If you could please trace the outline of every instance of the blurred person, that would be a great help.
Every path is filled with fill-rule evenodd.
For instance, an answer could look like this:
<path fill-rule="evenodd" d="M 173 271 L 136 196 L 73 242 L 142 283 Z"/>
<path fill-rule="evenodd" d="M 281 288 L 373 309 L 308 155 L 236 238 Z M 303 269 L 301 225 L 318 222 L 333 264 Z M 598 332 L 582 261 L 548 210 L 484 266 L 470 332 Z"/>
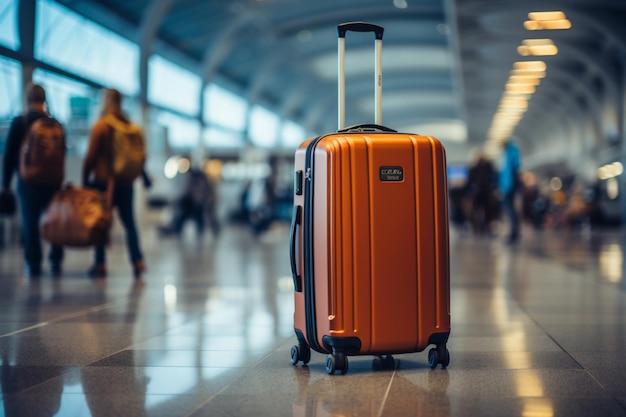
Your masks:
<path fill-rule="evenodd" d="M 532 224 L 536 230 L 543 229 L 547 214 L 550 208 L 549 200 L 545 193 L 541 192 L 540 187 L 536 184 L 532 184 L 524 188 L 524 204 L 523 202 L 524 215 Z"/>
<path fill-rule="evenodd" d="M 205 200 L 206 202 L 205 211 L 208 219 L 209 225 L 215 237 L 219 236 L 221 232 L 221 226 L 220 222 L 218 218 L 218 181 L 209 177 L 208 182 L 209 187 L 208 190 L 208 194 Z"/>
<path fill-rule="evenodd" d="M 270 228 L 276 218 L 277 198 L 278 161 L 273 159 L 270 162 L 270 172 L 268 176 L 264 178 L 259 178 L 252 181 L 245 195 L 245 204 L 248 215 L 248 221 L 254 235 L 258 237 Z"/>
<path fill-rule="evenodd" d="M 101 116 L 94 125 L 90 133 L 88 149 L 82 168 L 82 184 L 106 192 L 108 180 L 113 177 L 113 184 L 112 207 L 116 207 L 119 218 L 125 230 L 128 254 L 135 279 L 140 279 L 145 269 L 144 258 L 140 246 L 139 236 L 134 217 L 134 178 L 122 179 L 113 175 L 114 154 L 113 147 L 114 134 L 116 130 L 123 132 L 139 132 L 143 139 L 143 133 L 129 118 L 122 109 L 123 97 L 120 92 L 114 89 L 106 89 L 104 93 Z M 103 278 L 107 276 L 106 263 L 106 253 L 104 245 L 95 246 L 94 263 L 87 272 L 88 276 L 94 278 Z M 149 183 L 142 167 L 139 175 L 144 175 L 144 185 L 149 188 Z"/>
<path fill-rule="evenodd" d="M 501 166 L 498 178 L 499 190 L 501 194 L 503 208 L 509 222 L 509 234 L 507 238 L 507 243 L 512 244 L 518 241 L 520 236 L 520 222 L 516 207 L 516 203 L 515 199 L 520 186 L 520 181 L 519 176 L 521 165 L 521 158 L 519 149 L 512 139 L 510 139 L 503 143 L 503 148 Z"/>
<path fill-rule="evenodd" d="M 588 203 L 585 197 L 584 188 L 580 185 L 576 185 L 573 190 L 570 197 L 565 206 L 563 214 L 563 221 L 566 228 L 584 224 L 588 219 Z"/>
<path fill-rule="evenodd" d="M 264 232 L 269 229 L 274 219 L 274 213 L 275 197 L 271 179 L 270 177 L 263 179 L 257 179 L 251 182 L 250 186 L 245 196 L 245 211 L 248 217 L 247 220 L 255 236 L 259 236 Z"/>
<path fill-rule="evenodd" d="M 457 185 L 449 187 L 450 211 L 450 219 L 454 225 L 464 231 L 465 227 L 467 218 L 466 211 L 466 185 L 461 186 Z"/>
<path fill-rule="evenodd" d="M 23 178 L 23 174 L 17 174 L 17 193 L 22 221 L 22 234 L 26 276 L 33 279 L 40 278 L 42 271 L 42 246 L 39 228 L 39 221 L 42 214 L 54 195 L 61 187 L 63 179 L 61 174 L 60 181 L 55 180 L 51 183 L 34 181 Z M 35 84 L 29 84 L 26 89 L 26 109 L 25 113 L 13 119 L 9 129 L 6 144 L 6 151 L 4 155 L 2 193 L 9 194 L 12 178 L 15 171 L 20 171 L 20 156 L 22 145 L 37 120 L 52 120 L 46 108 L 46 92 L 42 86 Z M 62 271 L 63 247 L 51 245 L 49 255 L 51 272 L 54 277 L 59 277 Z M 64 139 L 57 145 L 59 156 L 63 161 L 60 167 L 42 163 L 40 175 L 46 176 L 46 170 L 53 170 L 50 177 L 58 177 L 58 169 L 64 170 L 65 146 Z"/>
<path fill-rule="evenodd" d="M 470 205 L 470 218 L 473 231 L 479 235 L 490 233 L 490 224 L 493 219 L 494 213 L 493 206 L 494 196 L 496 189 L 496 171 L 492 163 L 482 154 L 478 154 L 476 161 L 470 168 L 468 173 L 467 194 Z"/>
<path fill-rule="evenodd" d="M 602 181 L 598 179 L 595 183 L 587 187 L 585 191 L 585 198 L 587 202 L 588 208 L 588 212 L 589 222 L 592 224 L 601 224 L 606 222 L 602 205 Z"/>
<path fill-rule="evenodd" d="M 158 230 L 163 234 L 173 234 L 180 236 L 187 220 L 191 219 L 195 221 L 198 236 L 202 236 L 204 232 L 207 217 L 214 236 L 218 236 L 220 232 L 220 226 L 217 220 L 215 211 L 216 201 L 216 193 L 214 184 L 211 182 L 205 172 L 194 164 L 191 157 L 186 157 L 190 162 L 190 169 L 184 174 L 183 189 L 182 195 L 175 203 L 174 212 L 171 224 Z"/>

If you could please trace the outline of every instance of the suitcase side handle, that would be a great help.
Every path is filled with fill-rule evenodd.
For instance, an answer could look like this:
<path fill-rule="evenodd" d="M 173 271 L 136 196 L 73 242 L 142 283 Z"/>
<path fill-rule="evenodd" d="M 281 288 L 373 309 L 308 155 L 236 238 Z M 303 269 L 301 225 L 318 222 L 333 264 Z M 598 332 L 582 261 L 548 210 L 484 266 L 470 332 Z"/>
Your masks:
<path fill-rule="evenodd" d="M 302 282 L 301 275 L 298 274 L 296 258 L 296 232 L 297 226 L 301 224 L 300 216 L 301 210 L 301 206 L 295 205 L 293 211 L 290 230 L 290 261 L 293 281 L 294 283 L 294 290 L 297 292 L 302 292 Z"/>
<path fill-rule="evenodd" d="M 382 40 L 384 28 L 374 24 L 362 22 L 349 22 L 347 23 L 339 24 L 337 28 L 339 37 L 338 40 L 338 130 L 344 129 L 345 125 L 345 36 L 347 31 L 366 32 L 374 32 L 376 37 L 375 42 L 375 72 L 374 76 L 375 92 L 375 123 L 382 126 Z"/>

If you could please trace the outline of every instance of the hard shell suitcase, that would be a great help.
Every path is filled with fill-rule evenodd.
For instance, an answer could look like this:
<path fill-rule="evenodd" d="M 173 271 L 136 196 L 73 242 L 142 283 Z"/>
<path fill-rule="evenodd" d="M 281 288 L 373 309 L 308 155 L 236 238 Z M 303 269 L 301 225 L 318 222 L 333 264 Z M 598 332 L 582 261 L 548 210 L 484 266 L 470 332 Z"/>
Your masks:
<path fill-rule="evenodd" d="M 398 133 L 381 125 L 381 51 L 383 27 L 357 22 L 339 25 L 339 132 L 304 141 L 295 153 L 294 203 L 291 226 L 290 258 L 295 292 L 294 330 L 299 343 L 291 348 L 291 363 L 309 363 L 312 350 L 327 354 L 326 369 L 329 374 L 348 372 L 348 355 L 376 355 L 375 363 L 394 367 L 393 353 L 421 352 L 429 345 L 436 345 L 427 353 L 430 367 L 448 366 L 450 357 L 446 347 L 450 329 L 449 238 L 445 149 L 434 137 Z M 374 32 L 376 36 L 376 123 L 343 129 L 344 117 L 344 44 L 346 31 Z"/>

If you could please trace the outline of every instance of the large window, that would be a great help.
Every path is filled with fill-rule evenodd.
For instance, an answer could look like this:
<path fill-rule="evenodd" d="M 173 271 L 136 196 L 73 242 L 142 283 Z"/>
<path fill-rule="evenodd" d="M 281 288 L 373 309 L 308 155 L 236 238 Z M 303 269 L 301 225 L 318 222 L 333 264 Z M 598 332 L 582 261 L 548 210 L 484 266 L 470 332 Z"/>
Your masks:
<path fill-rule="evenodd" d="M 204 110 L 203 119 L 210 124 L 234 130 L 238 132 L 243 132 L 246 125 L 246 117 L 248 105 L 246 100 L 215 84 L 209 84 L 204 91 Z"/>
<path fill-rule="evenodd" d="M 204 144 L 208 149 L 241 148 L 245 144 L 241 133 L 226 129 L 221 128 L 216 126 L 212 126 L 204 130 L 203 139 Z"/>
<path fill-rule="evenodd" d="M 270 147 L 275 145 L 278 138 L 280 121 L 277 115 L 263 107 L 257 105 L 252 108 L 250 116 L 249 136 L 252 143 L 260 147 Z"/>
<path fill-rule="evenodd" d="M 68 153 L 82 155 L 86 150 L 88 137 L 91 126 L 98 116 L 98 108 L 99 104 L 96 98 L 96 91 L 89 86 L 67 78 L 59 76 L 41 69 L 36 69 L 33 74 L 33 82 L 40 84 L 45 87 L 48 111 L 63 124 L 66 130 L 68 147 Z"/>
<path fill-rule="evenodd" d="M 152 120 L 165 129 L 167 142 L 171 148 L 180 151 L 184 151 L 194 149 L 198 146 L 200 137 L 200 124 L 195 120 L 178 116 L 170 112 L 164 111 L 156 111 Z"/>
<path fill-rule="evenodd" d="M 40 69 L 36 69 L 33 74 L 33 82 L 41 85 L 45 88 L 48 107 L 48 111 L 56 118 L 64 123 L 68 123 L 72 117 L 72 97 L 93 97 L 94 91 L 88 86 L 78 82 Z"/>
<path fill-rule="evenodd" d="M 0 154 L 4 154 L 5 142 L 12 118 L 23 111 L 23 103 L 21 89 L 20 90 L 21 82 L 20 66 L 17 62 L 1 57 L 0 58 Z"/>
<path fill-rule="evenodd" d="M 199 111 L 199 106 L 201 83 L 200 77 L 162 57 L 154 54 L 149 60 L 148 65 L 148 100 L 152 103 L 193 116 L 197 115 Z"/>
<path fill-rule="evenodd" d="M 17 31 L 17 8 L 19 0 L 0 0 L 0 44 L 10 49 L 15 50 L 19 49 L 19 39 Z"/>
<path fill-rule="evenodd" d="M 0 119 L 7 119 L 17 115 L 23 111 L 23 103 L 21 89 L 21 68 L 18 62 L 6 58 L 0 57 Z"/>
<path fill-rule="evenodd" d="M 38 5 L 36 26 L 35 57 L 40 60 L 93 80 L 107 87 L 113 87 L 128 95 L 137 95 L 139 91 L 139 46 L 124 38 L 74 13 L 50 0 L 39 0 Z"/>
<path fill-rule="evenodd" d="M 281 129 L 281 133 L 282 145 L 286 147 L 297 147 L 302 142 L 307 139 L 305 130 L 300 125 L 293 122 L 287 119 L 283 124 Z"/>
<path fill-rule="evenodd" d="M 39 67 L 33 71 L 33 81 L 46 88 L 49 112 L 65 125 L 71 154 L 83 155 L 90 130 L 99 115 L 101 98 L 99 86 L 119 89 L 126 98 L 124 109 L 134 121 L 139 122 L 142 115 L 138 98 L 140 91 L 139 67 L 140 49 L 137 44 L 67 8 L 55 0 L 35 0 L 36 13 L 35 22 L 34 59 L 45 64 L 46 70 Z M 154 146 L 153 150 L 166 153 L 169 147 L 179 150 L 192 150 L 199 146 L 217 149 L 237 149 L 251 144 L 259 148 L 295 147 L 305 139 L 305 130 L 293 121 L 284 121 L 268 108 L 257 105 L 252 107 L 247 100 L 221 84 L 211 83 L 204 88 L 200 76 L 161 55 L 154 54 L 148 60 L 147 98 L 150 108 L 148 117 L 150 122 L 144 129 L 162 139 L 160 146 Z M 20 62 L 0 56 L 0 136 L 5 137 L 11 119 L 23 111 L 22 70 Z M 19 0 L 0 0 L 0 47 L 17 51 L 20 47 L 19 26 Z"/>

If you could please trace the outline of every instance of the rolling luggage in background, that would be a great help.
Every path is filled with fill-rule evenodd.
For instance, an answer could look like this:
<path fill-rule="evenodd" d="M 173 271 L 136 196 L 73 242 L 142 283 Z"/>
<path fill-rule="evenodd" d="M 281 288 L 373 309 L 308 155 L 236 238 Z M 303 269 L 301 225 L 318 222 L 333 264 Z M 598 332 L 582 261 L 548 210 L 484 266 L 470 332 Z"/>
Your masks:
<path fill-rule="evenodd" d="M 327 354 L 326 369 L 329 374 L 348 372 L 348 355 L 376 355 L 375 362 L 391 368 L 395 363 L 392 354 L 424 351 L 428 345 L 435 345 L 428 353 L 428 362 L 432 368 L 449 365 L 449 353 L 446 347 L 450 330 L 449 232 L 445 150 L 436 138 L 414 134 L 402 134 L 381 125 L 381 58 L 383 27 L 358 22 L 339 25 L 339 132 L 304 141 L 295 153 L 295 187 L 290 239 L 290 256 L 295 294 L 294 329 L 299 343 L 291 348 L 291 363 L 309 363 L 312 350 Z M 376 36 L 376 123 L 344 128 L 344 62 L 345 35 L 347 31 L 374 32 Z"/>

